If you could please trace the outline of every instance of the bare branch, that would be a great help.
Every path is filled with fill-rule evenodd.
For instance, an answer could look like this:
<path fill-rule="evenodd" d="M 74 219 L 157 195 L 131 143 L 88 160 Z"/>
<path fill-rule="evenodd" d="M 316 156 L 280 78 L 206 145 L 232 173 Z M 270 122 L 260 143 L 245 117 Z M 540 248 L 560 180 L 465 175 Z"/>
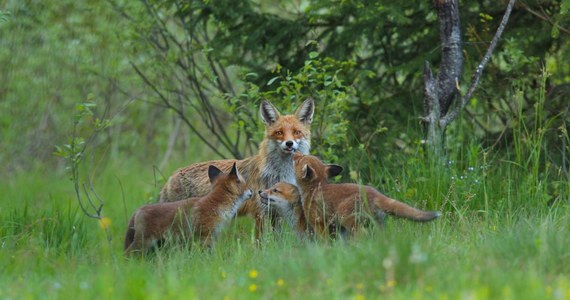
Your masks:
<path fill-rule="evenodd" d="M 569 103 L 563 117 L 562 138 L 562 169 L 567 179 L 570 179 L 570 176 L 568 170 L 568 165 L 567 167 L 568 162 L 566 150 L 568 144 L 567 144 L 569 136 L 568 130 L 567 121 L 566 121 L 569 115 L 570 111 L 570 101 Z"/>
<path fill-rule="evenodd" d="M 482 73 L 483 69 L 489 60 L 507 24 L 515 2 L 515 0 L 510 0 L 507 7 L 504 15 L 495 35 L 492 40 L 490 45 L 484 57 L 481 62 L 477 67 L 475 72 L 473 76 L 471 84 L 466 94 L 461 98 L 461 102 L 456 106 L 454 110 L 444 116 L 440 121 L 440 125 L 444 128 L 458 117 L 461 111 L 466 105 L 468 100 L 470 100 L 473 93 L 478 84 L 480 77 Z"/>
<path fill-rule="evenodd" d="M 168 161 L 172 155 L 174 147 L 180 131 L 181 120 L 180 118 L 176 118 L 174 128 L 170 134 L 170 137 L 169 137 L 167 150 L 163 157 L 160 164 L 159 165 L 159 169 L 163 169 Z"/>
<path fill-rule="evenodd" d="M 97 193 L 94 188 L 94 186 L 92 182 L 91 176 L 88 173 L 87 177 L 88 177 L 89 188 L 92 194 L 95 195 L 96 199 L 99 201 L 100 205 L 99 211 L 101 210 L 104 204 L 104 202 L 100 196 Z"/>
<path fill-rule="evenodd" d="M 119 185 L 121 192 L 123 207 L 124 210 L 125 222 L 128 222 L 129 218 L 125 198 L 124 188 L 123 187 L 122 182 L 119 177 L 116 177 L 119 184 Z"/>
<path fill-rule="evenodd" d="M 84 204 L 81 196 L 81 192 L 79 184 L 79 169 L 78 171 L 79 164 L 78 160 L 82 159 L 85 152 L 87 143 L 84 144 L 82 148 L 78 151 L 76 148 L 77 144 L 77 130 L 79 122 L 79 118 L 77 118 L 74 124 L 70 146 L 71 148 L 69 160 L 71 165 L 71 173 L 77 200 L 78 200 L 81 209 L 84 214 L 89 217 L 97 219 L 101 218 L 100 214 L 100 210 L 95 214 L 90 213 L 89 209 Z M 93 138 L 93 134 L 90 139 Z"/>
<path fill-rule="evenodd" d="M 143 80 L 159 97 L 167 108 L 169 108 L 176 112 L 178 115 L 197 137 L 203 142 L 214 152 L 221 157 L 225 159 L 225 155 L 219 151 L 217 147 L 209 142 L 209 139 L 202 135 L 196 127 L 192 125 L 192 123 L 188 119 L 185 114 L 182 110 L 172 105 L 168 100 L 160 91 L 146 76 L 132 61 L 128 61 L 137 73 Z"/>
<path fill-rule="evenodd" d="M 559 25 L 558 22 L 554 22 L 548 15 L 541 6 L 541 10 L 543 14 L 541 14 L 533 10 L 527 5 L 525 3 L 521 3 L 522 7 L 533 15 L 544 21 L 548 22 L 551 26 L 557 27 L 561 32 L 568 34 L 570 34 L 570 30 Z"/>
<path fill-rule="evenodd" d="M 157 178 L 157 173 L 159 174 L 163 181 L 164 180 L 167 178 L 164 175 L 156 165 L 153 165 L 153 174 L 155 186 L 155 189 L 157 189 L 160 187 L 156 185 L 158 181 Z"/>
<path fill-rule="evenodd" d="M 85 183 L 82 184 L 82 185 L 84 192 L 85 196 L 86 195 L 88 202 L 91 207 L 95 212 L 95 214 L 94 215 L 98 217 L 96 218 L 101 218 L 101 212 L 104 205 L 101 202 L 97 207 L 91 197 L 89 192 Z"/>

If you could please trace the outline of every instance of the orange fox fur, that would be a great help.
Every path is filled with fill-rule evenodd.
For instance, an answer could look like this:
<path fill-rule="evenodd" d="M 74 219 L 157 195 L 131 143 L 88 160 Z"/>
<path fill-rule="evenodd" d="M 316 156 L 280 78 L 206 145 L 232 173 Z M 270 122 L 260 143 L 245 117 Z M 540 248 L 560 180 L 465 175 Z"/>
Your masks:
<path fill-rule="evenodd" d="M 230 219 L 234 218 L 238 209 L 253 193 L 239 173 L 235 162 L 229 174 L 224 174 L 214 166 L 210 166 L 208 173 L 212 186 L 211 192 L 201 198 L 193 198 L 174 202 L 145 205 L 136 210 L 129 222 L 125 240 L 125 254 L 130 254 L 134 252 L 146 252 L 157 242 L 171 237 L 178 239 L 185 237 L 194 237 L 203 242 L 206 246 L 210 246 L 212 242 Z"/>
<path fill-rule="evenodd" d="M 306 221 L 300 192 L 296 186 L 292 184 L 284 182 L 280 182 L 267 189 L 259 192 L 261 205 L 264 207 L 274 207 L 278 214 L 284 221 L 288 223 L 289 227 L 293 229 L 298 237 L 302 239 L 306 238 L 311 233 L 311 229 Z"/>
<path fill-rule="evenodd" d="M 348 183 L 336 184 L 328 183 L 328 179 L 337 175 L 342 171 L 342 167 L 335 165 L 326 165 L 316 157 L 308 155 L 298 155 L 294 156 L 295 164 L 295 169 L 298 185 L 301 191 L 303 202 L 303 208 L 308 222 L 319 236 L 329 236 L 328 230 L 333 224 L 351 233 L 357 229 L 362 211 L 374 217 L 382 225 L 386 214 L 397 216 L 420 222 L 430 221 L 440 216 L 441 212 L 424 211 L 417 209 L 399 201 L 385 196 L 372 187 Z"/>
<path fill-rule="evenodd" d="M 281 116 L 278 110 L 268 101 L 262 101 L 260 108 L 260 114 L 265 127 L 265 136 L 259 147 L 259 151 L 257 155 L 241 160 L 230 159 L 205 162 L 192 164 L 175 172 L 169 179 L 161 191 L 159 202 L 169 202 L 204 195 L 209 191 L 210 185 L 207 179 L 207 166 L 213 165 L 224 171 L 228 170 L 234 162 L 242 173 L 248 185 L 256 191 L 267 188 L 280 181 L 295 183 L 295 176 L 292 155 L 296 153 L 308 154 L 310 149 L 310 126 L 314 112 L 314 103 L 312 99 L 308 99 L 296 110 L 295 114 Z M 252 198 L 244 203 L 238 211 L 238 215 L 248 215 L 254 217 L 256 221 L 256 227 L 258 236 L 262 225 L 262 218 L 265 213 L 260 206 L 257 192 Z"/>

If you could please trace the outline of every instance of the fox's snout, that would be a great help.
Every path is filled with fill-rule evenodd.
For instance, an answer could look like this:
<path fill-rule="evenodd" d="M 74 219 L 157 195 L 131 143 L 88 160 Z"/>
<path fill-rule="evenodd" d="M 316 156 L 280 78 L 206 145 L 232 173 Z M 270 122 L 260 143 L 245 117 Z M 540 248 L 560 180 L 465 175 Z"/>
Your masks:
<path fill-rule="evenodd" d="M 253 195 L 253 191 L 250 189 L 248 189 L 244 194 L 246 199 L 248 199 L 252 197 Z"/>
<path fill-rule="evenodd" d="M 258 193 L 260 197 L 259 201 L 264 204 L 267 205 L 269 202 L 270 201 L 269 196 L 267 192 L 262 190 L 259 190 Z"/>
<path fill-rule="evenodd" d="M 281 142 L 280 146 L 283 151 L 287 153 L 295 153 L 299 146 L 299 144 L 293 140 L 287 140 L 282 142 Z"/>

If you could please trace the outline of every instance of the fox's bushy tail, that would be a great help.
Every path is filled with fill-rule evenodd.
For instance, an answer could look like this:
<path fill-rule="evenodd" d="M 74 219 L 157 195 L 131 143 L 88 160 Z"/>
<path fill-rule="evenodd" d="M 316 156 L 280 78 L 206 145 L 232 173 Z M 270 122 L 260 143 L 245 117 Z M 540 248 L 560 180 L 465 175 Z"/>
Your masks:
<path fill-rule="evenodd" d="M 382 195 L 377 197 L 376 200 L 377 204 L 385 213 L 399 217 L 405 218 L 413 221 L 422 222 L 427 222 L 435 219 L 441 216 L 441 212 L 437 211 L 423 211 L 419 209 L 415 208 L 397 200 Z"/>

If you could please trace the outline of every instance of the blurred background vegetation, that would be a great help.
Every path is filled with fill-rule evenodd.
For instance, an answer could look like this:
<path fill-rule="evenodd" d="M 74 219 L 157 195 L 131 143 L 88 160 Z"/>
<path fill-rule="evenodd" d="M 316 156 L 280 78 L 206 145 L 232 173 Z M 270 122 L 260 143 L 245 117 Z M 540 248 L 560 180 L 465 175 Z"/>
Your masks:
<path fill-rule="evenodd" d="M 292 1 L 238 1 L 216 0 L 192 1 L 113 0 L 92 2 L 74 1 L 0 0 L 0 113 L 1 135 L 0 170 L 2 177 L 38 169 L 63 173 L 64 161 L 53 155 L 54 146 L 67 143 L 71 133 L 75 106 L 83 102 L 95 102 L 97 106 L 93 119 L 107 117 L 112 123 L 93 143 L 101 162 L 125 159 L 159 169 L 168 176 L 173 169 L 200 160 L 252 155 L 262 137 L 262 125 L 258 118 L 258 103 L 263 98 L 271 100 L 284 112 L 290 112 L 307 97 L 313 97 L 317 104 L 313 143 L 314 153 L 358 172 L 367 181 L 378 178 L 369 163 L 394 170 L 424 157 L 424 132 L 419 119 L 423 114 L 423 65 L 426 60 L 437 68 L 441 54 L 436 14 L 430 1 L 344 1 L 322 0 Z M 547 173 L 562 181 L 567 180 L 568 116 L 570 88 L 570 34 L 569 1 L 526 0 L 517 2 L 508 26 L 492 59 L 485 69 L 478 89 L 460 119 L 446 130 L 446 149 L 450 161 L 468 166 L 483 165 L 483 153 L 495 161 L 508 160 L 520 165 L 522 173 L 530 153 L 537 153 L 536 175 Z M 461 1 L 460 10 L 464 44 L 465 72 L 460 87 L 464 93 L 472 73 L 484 54 L 503 14 L 507 1 Z M 93 128 L 85 123 L 81 129 L 86 133 Z M 467 153 L 474 153 L 471 162 Z"/>

